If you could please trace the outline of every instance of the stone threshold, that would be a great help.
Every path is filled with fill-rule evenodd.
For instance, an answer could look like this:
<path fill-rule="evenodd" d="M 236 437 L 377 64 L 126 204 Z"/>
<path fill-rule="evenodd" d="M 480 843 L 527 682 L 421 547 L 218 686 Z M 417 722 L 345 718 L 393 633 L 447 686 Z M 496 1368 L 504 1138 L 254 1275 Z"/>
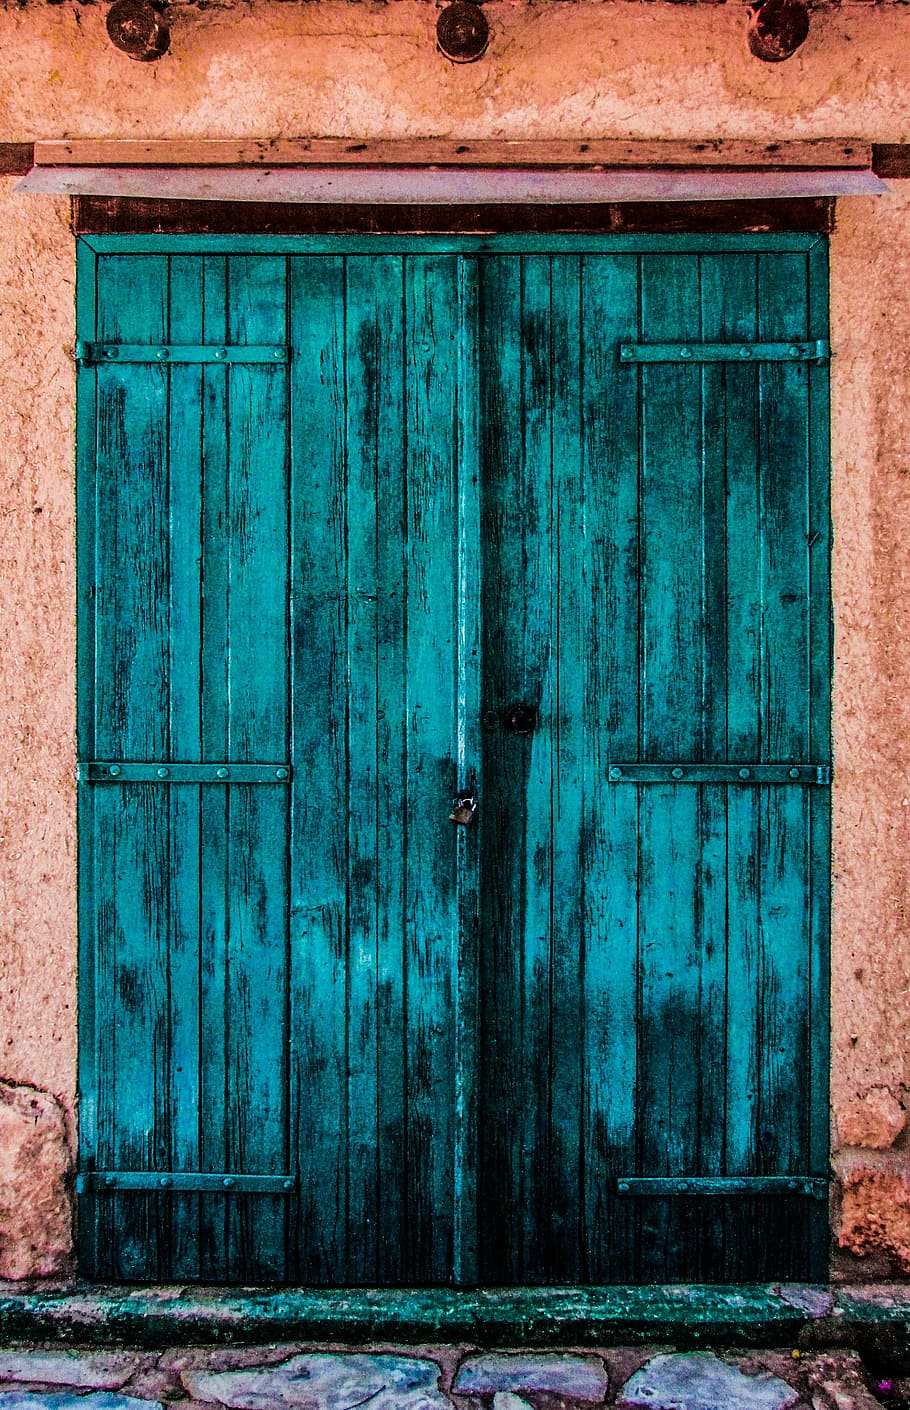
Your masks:
<path fill-rule="evenodd" d="M 717 1346 L 819 1348 L 850 1346 L 882 1363 L 910 1367 L 910 1282 L 826 1287 L 801 1284 L 632 1286 L 460 1290 L 452 1289 L 321 1289 L 58 1284 L 37 1283 L 0 1283 L 0 1343 L 8 1345 L 39 1342 L 78 1345 L 118 1345 L 150 1348 L 303 1342 L 346 1345 L 443 1343 L 494 1347 L 595 1346 L 661 1344 L 684 1348 Z"/>

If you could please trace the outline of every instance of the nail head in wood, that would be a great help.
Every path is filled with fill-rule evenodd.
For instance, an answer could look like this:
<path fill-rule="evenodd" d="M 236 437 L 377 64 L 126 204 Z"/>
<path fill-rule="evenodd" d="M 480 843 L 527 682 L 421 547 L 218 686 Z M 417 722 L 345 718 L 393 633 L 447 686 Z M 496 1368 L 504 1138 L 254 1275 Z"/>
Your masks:
<path fill-rule="evenodd" d="M 454 0 L 440 14 L 437 23 L 437 42 L 440 52 L 452 62 L 467 63 L 477 61 L 485 53 L 489 40 L 489 25 L 479 5 L 470 0 Z"/>
<path fill-rule="evenodd" d="M 106 23 L 109 37 L 114 46 L 134 60 L 145 62 L 151 62 L 163 56 L 168 50 L 170 39 L 169 30 L 158 10 L 147 0 L 115 0 L 108 13 Z"/>
<path fill-rule="evenodd" d="M 760 0 L 750 6 L 747 33 L 749 47 L 753 55 L 766 62 L 780 62 L 791 57 L 807 38 L 810 23 L 808 10 L 801 0 Z"/>

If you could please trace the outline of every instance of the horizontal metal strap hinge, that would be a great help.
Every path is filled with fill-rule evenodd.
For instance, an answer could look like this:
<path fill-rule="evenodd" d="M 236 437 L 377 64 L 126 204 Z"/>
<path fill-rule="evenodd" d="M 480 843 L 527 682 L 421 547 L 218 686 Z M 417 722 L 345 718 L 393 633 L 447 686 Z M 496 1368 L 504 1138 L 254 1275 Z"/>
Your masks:
<path fill-rule="evenodd" d="M 82 1195 L 101 1192 L 146 1191 L 220 1193 L 251 1193 L 290 1194 L 296 1189 L 296 1179 L 288 1175 L 262 1175 L 215 1172 L 158 1172 L 112 1171 L 103 1170 L 78 1173 L 76 1179 L 76 1193 Z"/>
<path fill-rule="evenodd" d="M 288 361 L 288 348 L 283 345 L 179 345 L 167 344 L 141 345 L 80 341 L 75 346 L 76 360 L 85 364 L 94 365 L 113 362 L 124 363 L 156 363 L 167 362 L 181 364 L 216 363 L 284 363 Z"/>
<path fill-rule="evenodd" d="M 789 1176 L 717 1176 L 719 1177 L 619 1178 L 616 1184 L 617 1193 L 621 1195 L 641 1195 L 659 1197 L 673 1196 L 778 1195 L 803 1195 L 822 1200 L 828 1198 L 829 1182 L 823 1177 Z"/>
<path fill-rule="evenodd" d="M 620 762 L 608 764 L 607 779 L 615 783 L 673 783 L 794 784 L 828 785 L 831 781 L 830 765 L 773 763 L 659 763 Z"/>
<path fill-rule="evenodd" d="M 292 775 L 291 765 L 283 763 L 214 762 L 198 763 L 186 763 L 135 761 L 83 761 L 77 765 L 77 776 L 80 782 L 113 783 L 201 784 L 208 783 L 287 783 Z"/>
<path fill-rule="evenodd" d="M 690 362 L 694 363 L 717 362 L 826 362 L 831 356 L 830 344 L 826 339 L 813 341 L 709 343 L 656 343 L 650 344 L 620 343 L 620 360 L 624 362 Z"/>

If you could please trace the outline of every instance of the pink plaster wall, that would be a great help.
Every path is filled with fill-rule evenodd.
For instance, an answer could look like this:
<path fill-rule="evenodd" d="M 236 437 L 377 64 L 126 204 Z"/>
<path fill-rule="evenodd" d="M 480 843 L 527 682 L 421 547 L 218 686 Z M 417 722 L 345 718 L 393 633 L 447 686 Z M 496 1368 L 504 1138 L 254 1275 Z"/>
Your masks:
<path fill-rule="evenodd" d="M 493 35 L 488 57 L 474 66 L 449 66 L 434 52 L 435 7 L 420 1 L 303 4 L 173 5 L 172 54 L 154 65 L 135 64 L 112 49 L 103 33 L 104 6 L 40 4 L 0 10 L 0 142 L 57 136 L 374 136 L 861 137 L 877 141 L 910 140 L 910 8 L 847 3 L 815 14 L 807 45 L 785 65 L 761 65 L 747 53 L 741 5 L 683 7 L 661 3 L 487 4 Z M 836 612 L 834 946 L 832 1098 L 845 1187 L 841 1224 L 845 1245 L 910 1270 L 909 1161 L 906 1106 L 910 1099 L 910 460 L 910 181 L 885 198 L 842 200 L 832 242 L 834 587 Z M 72 1109 L 75 1085 L 75 978 L 72 421 L 73 247 L 61 201 L 13 196 L 11 179 L 0 181 L 0 909 L 0 1078 L 48 1089 Z"/>

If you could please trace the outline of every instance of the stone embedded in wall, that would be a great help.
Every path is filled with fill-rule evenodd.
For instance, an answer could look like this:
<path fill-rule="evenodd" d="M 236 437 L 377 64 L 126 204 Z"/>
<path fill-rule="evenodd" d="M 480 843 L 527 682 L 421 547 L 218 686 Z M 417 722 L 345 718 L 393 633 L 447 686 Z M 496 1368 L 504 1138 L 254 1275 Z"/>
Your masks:
<path fill-rule="evenodd" d="M 66 1270 L 72 1249 L 72 1216 L 69 1181 L 71 1163 L 63 1108 L 52 1095 L 31 1087 L 0 1081 L 0 1278 L 13 1280 L 59 1274 Z"/>
<path fill-rule="evenodd" d="M 868 1092 L 849 1101 L 837 1117 L 837 1126 L 840 1145 L 845 1146 L 882 1150 L 892 1147 L 907 1126 L 907 1114 L 900 1102 L 887 1087 L 871 1087 Z"/>
<path fill-rule="evenodd" d="M 839 1246 L 861 1257 L 876 1254 L 885 1254 L 902 1273 L 910 1273 L 910 1160 L 889 1151 L 882 1156 L 840 1164 L 841 1206 L 837 1234 Z"/>

